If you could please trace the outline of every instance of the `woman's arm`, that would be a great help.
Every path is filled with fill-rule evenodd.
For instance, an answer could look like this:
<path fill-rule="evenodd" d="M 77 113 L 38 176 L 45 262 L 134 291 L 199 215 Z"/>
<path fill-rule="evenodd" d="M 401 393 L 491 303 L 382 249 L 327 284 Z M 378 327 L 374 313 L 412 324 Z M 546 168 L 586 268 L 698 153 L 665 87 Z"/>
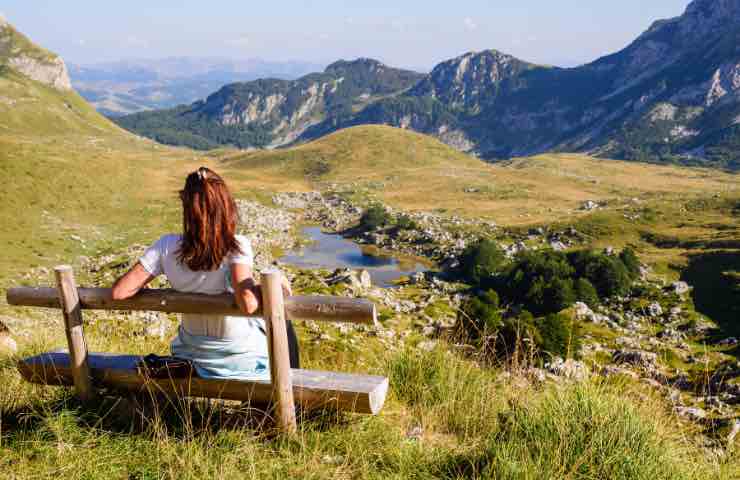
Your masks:
<path fill-rule="evenodd" d="M 115 281 L 112 288 L 112 300 L 124 300 L 132 297 L 152 280 L 157 277 L 152 275 L 139 263 L 138 263 L 126 273 Z"/>
<path fill-rule="evenodd" d="M 252 315 L 260 309 L 261 303 L 261 291 L 254 278 L 252 269 L 249 265 L 236 263 L 231 265 L 232 285 L 234 289 L 235 299 L 241 311 L 247 315 Z M 288 296 L 292 295 L 292 291 L 290 283 L 287 278 L 283 274 L 282 281 L 283 295 Z"/>
<path fill-rule="evenodd" d="M 249 265 L 236 263 L 231 265 L 231 280 L 234 291 L 235 300 L 241 311 L 247 315 L 251 315 L 258 311 L 260 307 L 261 295 L 259 288 L 254 279 L 252 269 Z"/>

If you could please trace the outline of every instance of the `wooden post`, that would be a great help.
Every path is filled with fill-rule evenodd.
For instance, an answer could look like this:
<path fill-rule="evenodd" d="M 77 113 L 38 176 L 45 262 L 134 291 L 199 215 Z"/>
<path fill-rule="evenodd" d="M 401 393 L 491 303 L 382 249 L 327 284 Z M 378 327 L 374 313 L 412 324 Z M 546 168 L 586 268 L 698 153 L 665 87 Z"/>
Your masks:
<path fill-rule="evenodd" d="M 59 299 L 62 310 L 70 355 L 71 365 L 75 388 L 80 399 L 84 402 L 89 402 L 96 396 L 92 386 L 88 357 L 87 345 L 84 337 L 82 316 L 80 302 L 72 268 L 66 265 L 54 267 Z"/>
<path fill-rule="evenodd" d="M 270 269 L 262 272 L 261 277 L 262 304 L 268 344 L 271 379 L 273 391 L 273 400 L 276 406 L 276 413 L 280 429 L 286 433 L 293 433 L 297 430 L 289 353 L 284 301 L 281 281 L 283 273 L 277 269 Z"/>

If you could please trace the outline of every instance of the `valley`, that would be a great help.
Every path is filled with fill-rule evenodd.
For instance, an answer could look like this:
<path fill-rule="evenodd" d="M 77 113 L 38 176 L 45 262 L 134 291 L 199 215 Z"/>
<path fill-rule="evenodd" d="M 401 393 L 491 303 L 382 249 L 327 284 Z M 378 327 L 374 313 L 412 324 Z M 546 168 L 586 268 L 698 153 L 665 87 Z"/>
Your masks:
<path fill-rule="evenodd" d="M 231 88 L 197 106 L 204 115 L 215 102 L 225 109 L 231 94 L 258 100 L 245 111 L 232 110 L 234 119 L 248 118 L 264 105 L 256 86 L 281 89 L 281 104 L 263 118 L 267 144 L 278 138 L 285 148 L 249 150 L 207 143 L 207 151 L 163 145 L 126 131 L 100 114 L 56 76 L 33 79 L 16 68 L 12 59 L 23 55 L 26 71 L 58 71 L 60 59 L 34 45 L 8 24 L 0 26 L 0 170 L 5 180 L 0 191 L 0 294 L 0 469 L 16 478 L 44 478 L 71 472 L 78 478 L 325 478 L 706 478 L 735 479 L 740 468 L 737 446 L 740 433 L 740 184 L 737 174 L 702 160 L 700 166 L 661 165 L 597 157 L 575 150 L 538 153 L 524 149 L 507 160 L 489 163 L 449 145 L 451 137 L 425 135 L 406 125 L 338 123 L 314 139 L 308 134 L 333 107 L 362 116 L 382 104 L 436 88 L 442 69 L 425 80 L 411 71 L 387 70 L 363 104 L 356 101 L 369 79 L 347 74 L 358 65 L 340 62 L 317 80 L 325 97 L 309 111 L 296 99 L 312 82 L 278 81 Z M 388 375 L 392 384 L 388 403 L 380 416 L 364 418 L 329 411 L 302 418 L 296 438 L 275 437 L 266 420 L 242 405 L 221 401 L 142 406 L 141 399 L 105 397 L 98 405 L 81 405 L 69 390 L 26 384 L 15 369 L 16 359 L 65 345 L 58 312 L 8 306 L 3 293 L 13 285 L 51 285 L 53 265 L 72 264 L 81 286 L 110 286 L 160 234 L 179 231 L 181 220 L 177 194 L 187 173 L 204 164 L 225 176 L 238 202 L 241 232 L 252 237 L 258 270 L 279 260 L 297 292 L 368 298 L 378 305 L 380 326 L 371 328 L 301 322 L 297 325 L 303 364 L 309 368 Z M 566 309 L 525 317 L 546 296 L 518 301 L 495 281 L 514 278 L 520 261 L 567 261 L 580 250 L 593 250 L 595 261 L 618 266 L 626 247 L 638 258 L 628 289 L 618 295 L 568 298 Z M 85 312 L 86 330 L 93 351 L 164 354 L 179 322 L 175 315 Z M 310 225 L 346 246 L 424 263 L 392 281 L 368 281 L 362 267 L 307 268 L 284 255 L 306 245 L 305 228 Z M 482 339 L 460 335 L 475 302 L 489 301 L 496 290 L 495 308 L 476 310 L 497 325 L 504 339 L 512 322 L 534 330 L 508 356 Z M 465 275 L 465 260 L 482 241 L 495 245 L 498 269 L 481 282 Z M 567 323 L 578 338 L 563 354 L 550 349 L 547 324 L 553 317 Z M 500 75 L 525 75 L 539 67 L 499 59 L 511 67 Z M 278 112 L 290 106 L 295 123 L 284 123 Z M 460 102 L 437 92 L 434 102 Z M 386 68 L 362 59 L 363 70 Z"/>

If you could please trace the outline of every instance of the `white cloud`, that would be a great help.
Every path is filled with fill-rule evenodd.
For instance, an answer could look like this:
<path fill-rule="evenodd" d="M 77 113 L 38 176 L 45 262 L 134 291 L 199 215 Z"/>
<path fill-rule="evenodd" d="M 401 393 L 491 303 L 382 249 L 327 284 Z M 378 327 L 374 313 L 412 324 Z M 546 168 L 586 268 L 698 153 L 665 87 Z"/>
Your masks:
<path fill-rule="evenodd" d="M 463 22 L 466 29 L 472 31 L 477 29 L 478 27 L 477 23 L 472 19 L 472 18 L 469 17 L 465 18 Z"/>
<path fill-rule="evenodd" d="M 149 46 L 149 42 L 144 39 L 134 35 L 129 35 L 125 40 L 125 45 L 129 47 L 144 48 Z"/>
<path fill-rule="evenodd" d="M 535 36 L 531 36 L 526 39 L 530 42 L 536 42 L 538 39 L 539 38 Z"/>
<path fill-rule="evenodd" d="M 229 40 L 228 39 L 227 44 L 235 47 L 243 48 L 249 46 L 251 42 L 249 37 L 245 36 L 247 35 L 243 35 Z"/>
<path fill-rule="evenodd" d="M 77 42 L 78 45 L 80 46 L 84 46 L 86 45 L 86 41 L 83 39 L 79 39 Z"/>
<path fill-rule="evenodd" d="M 326 33 L 323 33 L 318 35 L 318 39 L 323 41 L 328 40 L 330 39 L 330 35 Z"/>

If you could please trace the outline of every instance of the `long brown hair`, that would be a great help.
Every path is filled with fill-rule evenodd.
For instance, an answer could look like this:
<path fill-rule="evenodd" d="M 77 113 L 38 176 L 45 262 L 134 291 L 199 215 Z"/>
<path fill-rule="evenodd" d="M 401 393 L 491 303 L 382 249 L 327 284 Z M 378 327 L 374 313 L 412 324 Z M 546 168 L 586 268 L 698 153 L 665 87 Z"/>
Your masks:
<path fill-rule="evenodd" d="M 194 271 L 210 271 L 219 268 L 224 257 L 233 253 L 241 253 L 239 245 L 236 239 L 237 209 L 236 204 L 224 180 L 216 173 L 205 167 L 200 167 L 197 171 L 190 173 L 187 178 L 184 189 L 180 191 L 183 210 L 183 235 L 178 255 L 180 261 Z"/>

